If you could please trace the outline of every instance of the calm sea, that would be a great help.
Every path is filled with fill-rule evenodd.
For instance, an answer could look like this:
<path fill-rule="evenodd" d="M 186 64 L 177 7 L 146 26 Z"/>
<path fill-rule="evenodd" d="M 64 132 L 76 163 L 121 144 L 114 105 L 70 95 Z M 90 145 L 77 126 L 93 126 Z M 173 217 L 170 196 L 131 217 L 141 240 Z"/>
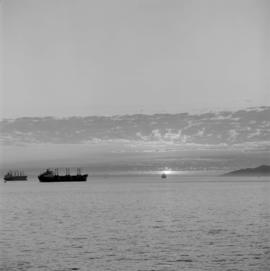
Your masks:
<path fill-rule="evenodd" d="M 110 177 L 104 178 L 92 177 L 85 183 L 56 183 L 52 184 L 40 183 L 35 179 L 31 179 L 27 182 L 0 183 L 1 201 L 0 269 L 5 271 L 14 270 L 92 270 L 136 271 L 143 270 L 176 270 L 251 271 L 270 270 L 270 181 L 264 178 L 181 177 L 176 175 L 166 180 L 154 176 L 150 177 Z"/>

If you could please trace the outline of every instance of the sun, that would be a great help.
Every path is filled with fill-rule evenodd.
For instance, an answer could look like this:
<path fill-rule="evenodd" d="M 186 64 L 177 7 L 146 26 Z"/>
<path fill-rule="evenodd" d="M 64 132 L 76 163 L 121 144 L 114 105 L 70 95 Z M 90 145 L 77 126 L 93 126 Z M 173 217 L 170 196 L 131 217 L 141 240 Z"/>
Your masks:
<path fill-rule="evenodd" d="M 165 169 L 160 173 L 164 174 L 169 175 L 173 173 L 172 169 L 168 168 Z"/>

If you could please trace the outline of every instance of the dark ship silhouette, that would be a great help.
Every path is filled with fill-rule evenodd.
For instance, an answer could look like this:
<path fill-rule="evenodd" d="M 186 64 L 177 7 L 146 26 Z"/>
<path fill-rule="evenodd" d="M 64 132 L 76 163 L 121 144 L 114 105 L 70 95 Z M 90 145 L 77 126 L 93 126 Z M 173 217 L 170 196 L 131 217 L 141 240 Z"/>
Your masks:
<path fill-rule="evenodd" d="M 167 178 L 167 174 L 166 173 L 162 173 L 161 176 L 162 179 L 166 179 Z"/>
<path fill-rule="evenodd" d="M 68 168 L 66 168 L 66 175 L 59 175 L 58 173 L 58 169 L 55 169 L 54 171 L 50 169 L 48 169 L 44 172 L 38 176 L 39 181 L 42 182 L 82 182 L 87 180 L 88 174 L 81 175 L 81 171 L 78 167 L 77 172 L 77 174 L 75 175 L 70 175 L 70 169 Z"/>
<path fill-rule="evenodd" d="M 7 172 L 8 173 L 4 175 L 4 178 L 5 182 L 8 181 L 25 181 L 27 180 L 27 176 L 25 175 L 23 171 L 15 170 L 17 171 L 11 171 L 11 170 Z"/>

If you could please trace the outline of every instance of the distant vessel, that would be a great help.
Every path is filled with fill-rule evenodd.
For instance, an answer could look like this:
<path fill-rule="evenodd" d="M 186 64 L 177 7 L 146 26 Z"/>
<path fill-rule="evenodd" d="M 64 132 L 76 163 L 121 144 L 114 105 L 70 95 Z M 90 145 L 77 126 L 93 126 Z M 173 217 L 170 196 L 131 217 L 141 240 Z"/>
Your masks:
<path fill-rule="evenodd" d="M 161 176 L 162 179 L 166 179 L 167 178 L 167 174 L 166 173 L 162 173 Z"/>
<path fill-rule="evenodd" d="M 77 174 L 75 175 L 70 175 L 70 170 L 68 167 L 66 170 L 66 175 L 59 175 L 58 173 L 58 169 L 55 169 L 55 171 L 48 169 L 43 173 L 38 176 L 40 182 L 79 182 L 86 181 L 88 176 L 88 174 L 81 175 L 81 171 L 78 167 L 77 172 Z"/>
<path fill-rule="evenodd" d="M 25 175 L 23 171 L 17 171 L 19 170 L 13 171 L 9 170 L 11 171 L 6 172 L 8 173 L 4 175 L 4 178 L 5 182 L 8 181 L 25 181 L 27 180 L 27 176 Z"/>

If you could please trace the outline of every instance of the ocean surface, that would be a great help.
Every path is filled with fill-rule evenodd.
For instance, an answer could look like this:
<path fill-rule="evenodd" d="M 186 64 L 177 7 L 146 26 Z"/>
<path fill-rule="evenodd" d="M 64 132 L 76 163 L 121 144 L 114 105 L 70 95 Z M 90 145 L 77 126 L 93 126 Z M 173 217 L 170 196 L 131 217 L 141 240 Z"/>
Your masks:
<path fill-rule="evenodd" d="M 71 270 L 154 271 L 178 270 L 237 271 L 265 271 L 270 270 L 270 180 L 263 178 L 251 178 L 197 177 L 171 176 L 163 181 L 159 176 L 143 177 L 115 177 L 90 177 L 86 183 L 40 183 L 32 177 L 28 182 L 9 182 L 0 184 L 0 209 L 1 213 L 0 236 L 0 270 L 55 270 L 62 271 Z"/>

